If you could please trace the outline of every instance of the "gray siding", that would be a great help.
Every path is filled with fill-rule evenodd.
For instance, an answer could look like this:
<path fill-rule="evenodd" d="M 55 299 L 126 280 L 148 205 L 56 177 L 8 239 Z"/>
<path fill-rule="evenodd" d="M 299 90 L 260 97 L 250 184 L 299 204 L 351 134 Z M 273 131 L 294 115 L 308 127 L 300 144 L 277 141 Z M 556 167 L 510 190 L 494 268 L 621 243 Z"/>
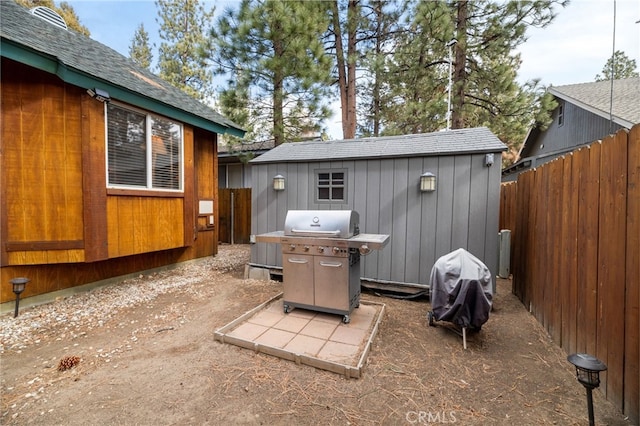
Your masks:
<path fill-rule="evenodd" d="M 428 284 L 432 266 L 439 257 L 461 247 L 466 249 L 484 262 L 495 275 L 497 271 L 500 168 L 484 166 L 485 153 L 460 155 L 412 157 L 316 162 L 253 164 L 253 185 L 252 234 L 259 234 L 283 229 L 286 212 L 291 209 L 323 209 L 356 210 L 360 215 L 360 227 L 362 233 L 391 234 L 390 243 L 381 251 L 375 251 L 362 258 L 362 277 L 369 279 L 398 282 Z M 347 178 L 347 203 L 318 204 L 315 199 L 315 173 L 316 169 L 345 169 Z M 252 246 L 251 263 L 281 267 L 280 245 L 276 244 L 257 243 Z M 419 189 L 419 176 L 426 171 L 430 171 L 437 175 L 437 190 L 432 193 L 421 193 Z M 281 173 L 286 179 L 286 191 L 277 192 L 272 189 L 272 177 Z"/>
<path fill-rule="evenodd" d="M 561 100 L 557 100 L 564 103 L 564 123 L 560 127 L 558 124 L 558 115 L 559 109 L 554 110 L 553 117 L 554 121 L 546 131 L 542 132 L 537 140 L 523 153 L 522 158 L 543 155 L 562 150 L 566 150 L 577 146 L 595 141 L 614 133 L 623 127 L 615 123 L 612 123 L 607 119 L 586 110 L 574 104 Z M 544 161 L 552 160 L 555 157 L 550 157 Z"/>

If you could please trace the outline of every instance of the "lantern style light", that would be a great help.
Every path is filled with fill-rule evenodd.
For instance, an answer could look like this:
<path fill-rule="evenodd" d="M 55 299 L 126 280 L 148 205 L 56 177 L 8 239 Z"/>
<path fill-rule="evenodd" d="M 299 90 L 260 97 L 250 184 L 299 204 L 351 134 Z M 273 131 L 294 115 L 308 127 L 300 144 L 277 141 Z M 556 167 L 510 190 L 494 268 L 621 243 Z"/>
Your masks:
<path fill-rule="evenodd" d="M 285 177 L 279 174 L 273 178 L 273 189 L 276 191 L 283 191 L 285 188 Z"/>
<path fill-rule="evenodd" d="M 607 367 L 604 363 L 593 356 L 592 355 L 577 353 L 568 356 L 567 360 L 575 366 L 577 379 L 586 389 L 587 395 L 587 401 L 590 426 L 595 426 L 594 416 L 592 390 L 599 387 L 600 382 L 599 375 L 601 371 L 605 371 Z"/>
<path fill-rule="evenodd" d="M 15 307 L 14 318 L 18 316 L 19 304 L 19 300 L 20 294 L 24 291 L 26 284 L 31 281 L 27 278 L 21 277 L 17 277 L 19 278 L 14 278 L 9 281 L 12 285 L 13 291 L 16 295 L 16 300 Z"/>
<path fill-rule="evenodd" d="M 426 172 L 421 175 L 420 180 L 420 192 L 431 192 L 435 191 L 436 187 L 436 175 L 430 172 Z"/>

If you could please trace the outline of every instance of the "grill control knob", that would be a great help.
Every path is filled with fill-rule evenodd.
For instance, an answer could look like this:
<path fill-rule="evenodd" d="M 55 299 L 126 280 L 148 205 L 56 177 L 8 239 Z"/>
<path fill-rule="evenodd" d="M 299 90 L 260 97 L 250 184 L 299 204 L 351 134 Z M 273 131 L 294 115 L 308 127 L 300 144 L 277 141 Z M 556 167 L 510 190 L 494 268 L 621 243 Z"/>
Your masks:
<path fill-rule="evenodd" d="M 368 255 L 371 251 L 367 244 L 362 244 L 359 249 L 360 254 L 363 255 Z"/>
<path fill-rule="evenodd" d="M 310 247 L 306 245 L 303 247 L 303 249 L 306 253 L 307 252 L 310 250 Z"/>
<path fill-rule="evenodd" d="M 289 249 L 291 250 L 289 251 L 294 251 L 296 246 L 294 245 L 296 244 L 290 244 Z"/>
<path fill-rule="evenodd" d="M 319 245 L 317 249 L 319 253 L 324 253 L 325 249 L 325 247 L 321 246 L 320 247 Z"/>
<path fill-rule="evenodd" d="M 332 252 L 333 250 L 333 254 L 338 254 L 340 252 L 340 248 L 338 247 L 333 247 Z"/>

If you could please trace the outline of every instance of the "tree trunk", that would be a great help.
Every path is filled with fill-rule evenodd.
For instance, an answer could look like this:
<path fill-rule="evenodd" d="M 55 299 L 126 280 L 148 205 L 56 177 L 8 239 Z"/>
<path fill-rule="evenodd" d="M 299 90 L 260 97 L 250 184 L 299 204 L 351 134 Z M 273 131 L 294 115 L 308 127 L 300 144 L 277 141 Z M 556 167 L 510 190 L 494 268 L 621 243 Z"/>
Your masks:
<path fill-rule="evenodd" d="M 358 17 L 357 14 L 357 4 L 358 0 L 349 0 L 348 4 L 347 17 L 348 44 L 347 49 L 347 122 L 343 124 L 343 136 L 346 140 L 355 138 L 356 128 L 356 73 L 357 43 L 356 38 Z"/>
<path fill-rule="evenodd" d="M 457 1 L 457 18 L 456 37 L 458 42 L 455 46 L 455 54 L 452 99 L 452 111 L 451 115 L 452 125 L 452 129 L 459 129 L 464 127 L 463 109 L 466 81 L 466 74 L 465 70 L 466 62 L 466 35 L 468 15 L 468 0 Z"/>
<path fill-rule="evenodd" d="M 381 72 L 379 67 L 376 63 L 375 72 L 375 77 L 372 93 L 372 102 L 373 136 L 378 137 L 380 133 L 380 112 L 381 108 L 380 91 Z M 376 1 L 374 5 L 376 16 L 376 44 L 375 49 L 376 61 L 382 53 L 382 22 L 383 18 L 382 9 L 383 6 L 382 1 Z"/>
<path fill-rule="evenodd" d="M 355 64 L 356 32 L 355 17 L 356 0 L 349 0 L 347 16 L 347 55 L 345 55 L 344 47 L 342 41 L 342 33 L 339 14 L 338 0 L 332 1 L 332 13 L 334 34 L 335 38 L 336 62 L 338 74 L 338 81 L 341 105 L 341 112 L 343 136 L 344 139 L 350 139 L 355 137 L 356 119 L 355 77 L 356 75 Z"/>
<path fill-rule="evenodd" d="M 339 16 L 338 0 L 334 0 L 332 3 L 332 13 L 334 34 L 335 38 L 336 60 L 338 75 L 338 82 L 341 105 L 341 116 L 342 120 L 343 138 L 345 133 L 345 124 L 348 118 L 347 97 L 347 86 L 345 70 L 344 50 L 342 44 L 342 35 Z"/>
<path fill-rule="evenodd" d="M 284 115 L 283 111 L 284 99 L 283 87 L 284 81 L 284 75 L 281 69 L 277 68 L 274 73 L 273 90 L 273 127 L 274 145 L 277 146 L 285 142 L 284 137 Z M 281 57 L 283 53 L 283 47 L 281 39 L 274 41 L 274 52 L 276 57 Z"/>

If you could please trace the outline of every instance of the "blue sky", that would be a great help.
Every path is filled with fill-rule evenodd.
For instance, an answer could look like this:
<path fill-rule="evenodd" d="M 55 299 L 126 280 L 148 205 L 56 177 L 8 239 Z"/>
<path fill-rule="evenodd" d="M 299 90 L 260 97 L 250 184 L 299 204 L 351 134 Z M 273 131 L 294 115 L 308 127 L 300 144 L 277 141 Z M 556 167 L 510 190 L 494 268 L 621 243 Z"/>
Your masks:
<path fill-rule="evenodd" d="M 541 79 L 542 84 L 555 86 L 594 81 L 595 75 L 601 72 L 604 65 L 612 53 L 614 41 L 614 0 L 572 0 L 568 7 L 561 9 L 555 21 L 545 29 L 530 29 L 528 41 L 518 49 L 522 56 L 522 63 L 519 73 L 519 80 L 524 81 L 535 78 Z M 139 24 L 143 23 L 152 43 L 159 44 L 156 6 L 153 0 L 70 0 L 83 25 L 89 28 L 92 38 L 116 50 L 126 56 L 135 31 Z M 640 66 L 640 22 L 640 0 L 615 0 L 616 16 L 615 49 L 623 51 Z M 204 1 L 207 10 L 215 6 L 218 13 L 225 8 L 238 3 L 234 0 Z M 341 137 L 330 129 L 331 137 Z"/>

